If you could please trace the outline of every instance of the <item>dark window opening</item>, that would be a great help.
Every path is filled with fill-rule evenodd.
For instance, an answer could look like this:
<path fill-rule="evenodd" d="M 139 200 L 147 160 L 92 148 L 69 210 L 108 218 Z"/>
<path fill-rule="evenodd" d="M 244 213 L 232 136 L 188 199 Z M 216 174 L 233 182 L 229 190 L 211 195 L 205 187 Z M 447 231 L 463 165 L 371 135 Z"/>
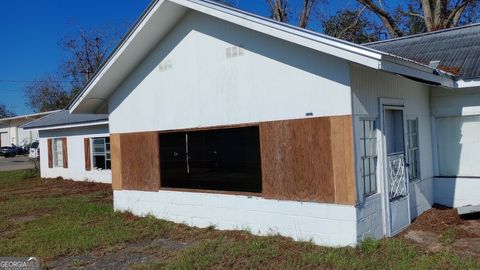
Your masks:
<path fill-rule="evenodd" d="M 261 169 L 260 154 L 259 131 L 258 127 L 245 127 L 228 129 L 171 133 L 160 134 L 161 187 L 197 189 L 229 191 L 254 192 L 261 193 Z"/>

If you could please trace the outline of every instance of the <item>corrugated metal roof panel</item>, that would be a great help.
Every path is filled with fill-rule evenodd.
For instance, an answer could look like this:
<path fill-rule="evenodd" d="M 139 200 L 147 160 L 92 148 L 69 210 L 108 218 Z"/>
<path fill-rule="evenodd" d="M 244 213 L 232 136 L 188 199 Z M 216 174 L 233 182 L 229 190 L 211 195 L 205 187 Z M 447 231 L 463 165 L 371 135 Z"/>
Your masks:
<path fill-rule="evenodd" d="M 46 116 L 21 126 L 26 129 L 31 129 L 51 127 L 68 125 L 77 124 L 84 124 L 97 122 L 108 121 L 108 114 L 70 114 L 68 110 L 60 110 L 62 111 L 55 112 Z"/>
<path fill-rule="evenodd" d="M 450 72 L 455 71 L 460 79 L 467 79 L 480 78 L 480 24 L 474 24 L 466 26 L 422 34 L 394 39 L 366 44 L 363 45 L 371 48 L 406 58 L 422 63 L 427 64 L 431 61 L 440 61 L 440 68 Z"/>

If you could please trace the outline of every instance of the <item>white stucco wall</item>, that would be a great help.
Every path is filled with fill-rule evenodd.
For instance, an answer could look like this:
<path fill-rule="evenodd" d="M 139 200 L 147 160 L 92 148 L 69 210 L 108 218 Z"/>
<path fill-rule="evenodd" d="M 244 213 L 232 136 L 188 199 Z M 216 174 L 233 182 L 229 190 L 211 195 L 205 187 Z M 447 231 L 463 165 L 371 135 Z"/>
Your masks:
<path fill-rule="evenodd" d="M 480 205 L 480 179 L 474 178 L 434 178 L 434 189 L 435 203 L 455 208 L 464 206 L 473 205 Z"/>
<path fill-rule="evenodd" d="M 476 150 L 480 139 L 480 134 L 472 129 L 478 129 L 479 124 L 470 121 L 478 121 L 480 113 L 480 87 L 453 90 L 435 87 L 431 90 L 431 98 L 432 116 L 436 125 L 440 119 L 465 118 L 468 125 L 455 125 L 443 127 L 436 126 L 434 130 L 438 133 L 434 141 L 435 152 L 440 155 L 447 150 L 448 156 L 439 157 L 434 160 L 436 167 L 436 175 L 442 175 L 442 171 L 447 173 L 450 178 L 435 178 L 433 183 L 434 189 L 434 201 L 439 204 L 452 207 L 457 207 L 480 204 L 480 195 L 477 194 L 480 189 L 480 178 L 478 178 L 478 167 Z M 452 139 L 452 143 L 443 147 L 443 152 L 437 148 L 441 147 L 436 139 L 443 135 Z M 447 162 L 449 168 L 440 168 L 440 158 Z M 455 175 L 454 171 L 458 171 L 460 175 Z M 469 132 L 467 141 L 467 135 L 462 132 Z M 449 134 L 439 134 L 444 131 Z M 475 134 L 478 134 L 478 139 L 475 139 Z M 472 178 L 461 177 L 463 176 L 471 176 Z M 457 131 L 451 130 L 458 127 Z M 439 122 L 444 123 L 444 119 Z"/>
<path fill-rule="evenodd" d="M 105 183 L 112 183 L 111 170 L 96 170 L 92 168 L 91 172 L 85 170 L 84 138 L 105 137 L 109 137 L 109 132 L 108 125 L 102 125 L 100 126 L 78 127 L 74 128 L 49 130 L 43 130 L 39 132 L 40 138 L 40 159 L 41 177 L 48 178 L 52 178 L 61 177 L 65 179 L 69 179 L 79 181 L 89 181 Z M 48 168 L 48 155 L 47 140 L 50 138 L 62 138 L 67 137 L 68 168 L 58 167 Z"/>
<path fill-rule="evenodd" d="M 196 12 L 188 13 L 121 85 L 109 100 L 110 122 L 110 133 L 117 133 L 213 126 L 287 119 L 305 118 L 307 113 L 311 113 L 315 116 L 341 115 L 351 114 L 351 104 L 349 68 L 348 62 L 249 30 Z M 243 46 L 243 55 L 227 58 L 227 50 L 233 46 Z"/>
<path fill-rule="evenodd" d="M 356 211 L 354 206 L 346 206 L 330 204 L 290 201 L 269 200 L 258 197 L 253 197 L 234 195 L 169 191 L 149 192 L 122 190 L 124 191 L 114 191 L 114 208 L 118 211 L 129 211 L 136 215 L 144 216 L 150 214 L 158 218 L 203 228 L 213 225 L 218 229 L 227 230 L 240 230 L 245 229 L 254 234 L 261 235 L 281 234 L 299 240 L 308 241 L 313 240 L 316 244 L 328 246 L 339 246 L 356 245 Z"/>
<path fill-rule="evenodd" d="M 351 81 L 352 89 L 352 98 L 354 121 L 354 126 L 360 117 L 375 118 L 378 129 L 380 118 L 380 107 L 379 103 L 381 98 L 398 99 L 402 99 L 405 106 L 405 114 L 407 118 L 415 117 L 418 118 L 420 155 L 420 180 L 410 183 L 410 210 L 412 219 L 431 208 L 433 201 L 433 187 L 432 183 L 433 175 L 432 137 L 431 130 L 430 105 L 429 87 L 427 86 L 402 77 L 383 72 L 380 72 L 352 65 Z M 382 218 L 378 218 L 377 213 L 382 215 L 382 200 L 375 197 L 375 199 L 368 198 L 364 205 L 358 206 L 359 212 L 359 238 L 364 238 L 367 236 L 377 238 L 382 235 L 376 229 L 384 227 Z M 381 192 L 380 185 L 380 178 L 377 179 L 377 190 Z M 377 138 L 377 149 L 381 149 L 380 146 L 381 141 Z M 377 176 L 383 174 L 377 166 Z M 358 134 L 356 134 L 355 143 L 358 147 Z M 357 176 L 360 175 L 359 168 L 357 168 Z M 361 181 L 358 176 L 356 181 Z M 359 149 L 356 150 L 358 156 Z"/>

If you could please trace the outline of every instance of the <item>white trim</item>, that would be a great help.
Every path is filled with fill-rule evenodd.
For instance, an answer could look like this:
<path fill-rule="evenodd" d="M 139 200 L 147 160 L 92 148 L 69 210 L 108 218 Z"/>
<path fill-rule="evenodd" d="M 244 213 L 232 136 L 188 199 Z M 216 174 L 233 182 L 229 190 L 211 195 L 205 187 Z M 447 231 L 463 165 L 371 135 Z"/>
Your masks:
<path fill-rule="evenodd" d="M 403 113 L 403 118 L 404 146 L 405 149 L 406 145 L 406 133 L 405 135 L 406 129 L 405 102 L 403 99 L 389 98 L 380 98 L 379 101 L 380 118 L 381 146 L 381 158 L 379 153 L 378 163 L 377 161 L 380 172 L 381 180 L 378 182 L 381 182 L 382 200 L 383 201 L 382 205 L 384 216 L 384 232 L 386 236 L 393 236 L 395 232 L 391 232 L 391 219 L 390 202 L 388 192 L 388 184 L 387 159 L 386 139 L 385 132 L 385 110 L 388 109 L 401 110 Z M 407 171 L 407 195 L 406 197 L 407 201 L 408 217 L 411 217 L 410 208 L 410 195 L 408 177 L 408 169 Z"/>
<path fill-rule="evenodd" d="M 108 119 L 107 121 L 94 122 L 78 124 L 72 124 L 62 125 L 47 127 L 29 128 L 25 128 L 25 130 L 41 130 L 39 131 L 47 130 L 64 129 L 82 127 L 94 126 L 103 125 L 108 125 L 109 123 Z"/>
<path fill-rule="evenodd" d="M 409 183 L 414 183 L 419 181 L 424 178 L 422 178 L 421 161 L 420 159 L 421 155 L 420 138 L 419 117 L 415 115 L 406 115 L 407 127 L 406 125 L 407 137 L 408 135 L 408 122 L 409 120 L 418 122 L 417 123 L 417 140 L 418 160 L 418 167 L 417 165 L 418 170 L 418 174 L 417 178 L 413 179 L 408 179 Z M 407 153 L 409 149 L 408 138 L 406 138 L 405 142 L 406 142 L 405 146 L 406 150 L 406 156 L 405 154 L 408 164 L 409 162 L 409 166 L 411 166 L 411 163 L 409 159 L 408 161 L 408 153 Z"/>
<path fill-rule="evenodd" d="M 431 119 L 432 148 L 433 160 L 433 171 L 434 175 L 439 175 L 439 167 L 438 148 L 438 141 L 437 132 L 436 121 L 436 117 L 432 116 Z"/>
<path fill-rule="evenodd" d="M 463 88 L 476 87 L 480 86 L 480 78 L 473 78 L 475 79 L 466 80 L 460 79 L 462 80 L 457 80 L 455 83 L 455 87 L 458 88 Z"/>

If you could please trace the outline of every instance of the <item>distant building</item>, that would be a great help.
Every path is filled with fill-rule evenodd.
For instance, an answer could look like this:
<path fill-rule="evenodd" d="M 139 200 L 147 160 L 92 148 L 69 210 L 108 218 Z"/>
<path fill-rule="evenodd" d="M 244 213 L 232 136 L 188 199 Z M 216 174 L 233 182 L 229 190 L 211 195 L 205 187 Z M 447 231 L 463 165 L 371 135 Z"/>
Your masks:
<path fill-rule="evenodd" d="M 66 110 L 61 110 L 56 112 L 22 126 L 26 130 L 37 133 L 39 138 L 41 176 L 45 178 L 54 178 L 59 177 L 79 181 L 91 181 L 96 182 L 111 183 L 110 145 L 108 119 L 108 115 L 104 114 L 71 114 Z"/>
<path fill-rule="evenodd" d="M 49 112 L 45 112 L 33 114 L 18 116 L 7 118 L 0 119 L 0 147 L 13 145 L 21 146 L 30 144 L 38 139 L 38 131 L 31 130 L 27 131 L 20 127 L 22 125 L 52 113 L 51 111 Z"/>

